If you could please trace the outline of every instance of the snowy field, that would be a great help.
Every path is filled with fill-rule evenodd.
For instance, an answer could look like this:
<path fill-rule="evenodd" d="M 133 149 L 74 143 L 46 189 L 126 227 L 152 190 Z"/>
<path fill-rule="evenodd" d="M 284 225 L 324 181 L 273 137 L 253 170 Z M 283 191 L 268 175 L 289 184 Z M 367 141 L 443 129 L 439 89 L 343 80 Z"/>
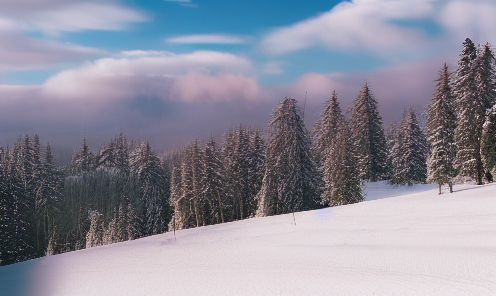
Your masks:
<path fill-rule="evenodd" d="M 292 214 L 247 220 L 175 232 L 177 240 L 171 233 L 34 260 L 0 268 L 0 296 L 21 295 L 58 295 L 62 296 L 91 295 L 284 295 L 496 295 L 496 183 L 483 186 L 457 185 L 453 194 L 439 195 L 432 185 L 392 188 L 380 183 L 366 185 L 368 201 L 357 204 L 306 212 L 296 213 L 294 223 Z"/>

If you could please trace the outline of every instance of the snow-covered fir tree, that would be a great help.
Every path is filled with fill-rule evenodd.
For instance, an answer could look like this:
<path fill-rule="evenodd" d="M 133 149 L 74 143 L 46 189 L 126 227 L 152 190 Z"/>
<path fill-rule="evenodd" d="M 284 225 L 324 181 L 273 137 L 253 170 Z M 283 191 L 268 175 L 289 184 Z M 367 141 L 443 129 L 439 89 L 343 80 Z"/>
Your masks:
<path fill-rule="evenodd" d="M 352 135 L 352 140 L 354 144 L 355 157 L 359 171 L 359 175 L 361 180 L 377 181 L 386 178 L 387 174 L 387 159 L 388 153 L 382 120 L 381 116 L 378 109 L 378 103 L 373 97 L 366 82 L 350 109 L 351 115 L 350 124 Z"/>
<path fill-rule="evenodd" d="M 450 192 L 452 192 L 452 179 L 455 175 L 455 170 L 453 165 L 456 153 L 456 148 L 454 140 L 454 135 L 456 124 L 456 116 L 454 110 L 454 97 L 451 86 L 450 74 L 446 63 L 439 74 L 436 92 L 428 106 L 428 139 L 431 149 L 427 164 L 428 166 L 428 182 L 438 184 L 439 194 L 441 194 L 442 184 L 448 184 L 450 188 Z"/>
<path fill-rule="evenodd" d="M 141 191 L 141 200 L 143 207 L 144 217 L 143 230 L 143 234 L 150 235 L 165 232 L 171 217 L 169 182 L 166 178 L 164 170 L 159 159 L 152 150 L 149 142 L 145 141 L 136 149 L 130 155 L 130 166 L 131 174 L 137 177 Z"/>
<path fill-rule="evenodd" d="M 326 106 L 321 116 L 317 122 L 314 133 L 314 150 L 320 163 L 324 181 L 324 187 L 321 197 L 323 203 L 327 205 L 334 206 L 358 202 L 363 200 L 361 185 L 353 157 L 351 141 L 349 135 L 346 122 L 340 108 L 336 92 L 333 92 L 331 99 L 326 102 Z"/>
<path fill-rule="evenodd" d="M 487 113 L 486 121 L 483 127 L 482 139 L 481 144 L 481 149 L 482 159 L 486 173 L 486 179 L 489 181 L 493 181 L 496 176 L 496 102 L 491 109 Z"/>
<path fill-rule="evenodd" d="M 399 124 L 395 121 L 392 121 L 385 129 L 385 135 L 388 152 L 387 163 L 387 170 L 386 179 L 391 179 L 392 175 L 392 154 L 393 148 L 396 143 L 396 142 L 398 135 Z"/>
<path fill-rule="evenodd" d="M 103 245 L 104 239 L 104 235 L 105 231 L 104 226 L 103 215 L 96 210 L 89 210 L 88 214 L 90 222 L 90 226 L 89 230 L 86 235 L 86 248 L 89 248 Z"/>
<path fill-rule="evenodd" d="M 265 144 L 261 130 L 257 129 L 251 131 L 250 136 L 249 167 L 248 172 L 248 197 L 244 209 L 246 209 L 245 217 L 255 216 L 257 210 L 258 204 L 256 197 L 261 187 L 264 174 L 265 156 Z"/>
<path fill-rule="evenodd" d="M 94 169 L 95 165 L 95 158 L 92 152 L 88 146 L 86 141 L 86 137 L 84 137 L 83 142 L 83 146 L 79 149 L 74 152 L 72 158 L 70 167 L 74 173 L 79 172 L 88 172 Z"/>
<path fill-rule="evenodd" d="M 202 160 L 202 164 L 203 170 L 201 184 L 202 216 L 203 218 L 202 225 L 207 225 L 225 222 L 224 215 L 224 191 L 223 193 L 224 186 L 224 170 L 220 151 L 212 135 L 205 145 Z"/>
<path fill-rule="evenodd" d="M 393 167 L 392 178 L 389 183 L 403 185 L 405 184 L 412 185 L 416 183 L 425 183 L 427 176 L 427 170 L 426 161 L 428 152 L 427 149 L 427 143 L 418 122 L 416 112 L 412 108 L 409 110 L 405 110 L 399 127 L 397 140 L 392 152 L 392 169 Z"/>
<path fill-rule="evenodd" d="M 261 189 L 257 196 L 260 204 L 256 215 L 263 216 L 275 215 L 297 211 L 314 209 L 319 207 L 319 198 L 320 178 L 311 153 L 311 144 L 308 133 L 300 116 L 296 104 L 296 100 L 289 98 L 283 98 L 273 112 L 269 124 L 268 139 L 265 166 L 265 172 Z"/>
<path fill-rule="evenodd" d="M 325 153 L 328 148 L 333 142 L 334 138 L 337 133 L 340 122 L 344 119 L 339 103 L 337 99 L 337 95 L 335 91 L 334 91 L 330 99 L 326 101 L 324 110 L 319 118 L 316 123 L 313 134 L 313 149 L 314 155 L 318 163 L 324 162 L 325 157 Z"/>
<path fill-rule="evenodd" d="M 473 178 L 479 185 L 483 185 L 483 165 L 480 151 L 480 147 L 482 128 L 485 118 L 486 108 L 484 98 L 479 96 L 483 91 L 478 84 L 480 77 L 478 79 L 478 73 L 482 73 L 480 68 L 481 64 L 481 55 L 477 56 L 477 49 L 471 40 L 468 37 L 463 44 L 463 49 L 459 59 L 454 88 L 456 99 L 457 121 L 457 126 L 455 130 L 455 139 L 457 147 L 455 166 L 461 176 Z"/>

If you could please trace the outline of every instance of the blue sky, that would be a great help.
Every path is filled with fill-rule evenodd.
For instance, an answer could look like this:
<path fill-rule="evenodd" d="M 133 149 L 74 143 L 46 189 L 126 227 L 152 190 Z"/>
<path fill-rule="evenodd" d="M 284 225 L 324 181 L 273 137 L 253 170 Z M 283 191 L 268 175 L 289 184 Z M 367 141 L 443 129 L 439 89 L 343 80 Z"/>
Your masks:
<path fill-rule="evenodd" d="M 306 124 L 311 128 L 325 100 L 336 90 L 343 109 L 351 103 L 366 80 L 371 85 L 386 124 L 399 119 L 404 108 L 414 105 L 421 109 L 432 95 L 437 74 L 445 61 L 454 69 L 463 40 L 468 37 L 476 43 L 496 43 L 496 0 L 370 0 L 334 1 L 182 0 L 178 1 L 80 0 L 1 0 L 0 6 L 0 145 L 9 145 L 20 135 L 38 133 L 43 141 L 48 141 L 67 156 L 80 143 L 85 131 L 93 150 L 121 131 L 133 138 L 149 139 L 158 151 L 181 146 L 195 138 L 204 139 L 212 133 L 217 136 L 230 126 L 238 123 L 265 128 L 272 109 L 285 94 L 301 101 L 308 99 Z"/>

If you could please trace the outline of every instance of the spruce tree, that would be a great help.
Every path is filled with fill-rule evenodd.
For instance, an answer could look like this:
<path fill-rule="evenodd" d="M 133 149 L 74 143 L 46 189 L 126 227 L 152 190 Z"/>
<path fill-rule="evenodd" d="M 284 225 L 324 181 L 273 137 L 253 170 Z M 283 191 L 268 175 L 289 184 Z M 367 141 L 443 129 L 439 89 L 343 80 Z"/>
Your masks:
<path fill-rule="evenodd" d="M 480 95 L 484 92 L 477 83 L 482 81 L 479 76 L 481 63 L 481 56 L 478 57 L 476 47 L 468 37 L 463 44 L 464 47 L 459 60 L 454 89 L 456 97 L 457 125 L 455 132 L 455 138 L 457 149 L 455 166 L 461 176 L 474 178 L 478 185 L 483 185 L 483 167 L 480 148 L 482 129 L 485 117 L 486 108 L 484 99 Z"/>
<path fill-rule="evenodd" d="M 428 139 L 431 148 L 430 155 L 428 159 L 428 182 L 438 184 L 439 190 L 439 194 L 441 194 L 441 188 L 443 184 L 448 184 L 452 193 L 452 179 L 455 175 L 454 164 L 453 166 L 456 150 L 454 139 L 454 135 L 456 123 L 456 117 L 454 111 L 454 96 L 451 88 L 450 79 L 450 74 L 446 63 L 440 72 L 437 81 L 437 88 L 434 96 L 431 100 L 428 107 Z"/>
<path fill-rule="evenodd" d="M 416 183 L 425 183 L 427 171 L 426 160 L 428 151 L 427 150 L 427 143 L 418 122 L 416 112 L 412 109 L 408 110 L 405 110 L 399 127 L 397 140 L 392 152 L 392 166 L 393 168 L 392 179 L 389 181 L 393 184 L 405 185 L 404 184 L 412 185 Z"/>
<path fill-rule="evenodd" d="M 352 135 L 352 140 L 354 144 L 355 157 L 359 171 L 360 180 L 368 180 L 372 182 L 386 178 L 387 174 L 387 158 L 388 152 L 381 115 L 378 110 L 378 103 L 373 97 L 366 82 L 354 101 L 350 111 L 351 113 L 350 124 Z"/>
<path fill-rule="evenodd" d="M 248 199 L 245 205 L 246 213 L 245 217 L 250 217 L 255 215 L 257 210 L 258 205 L 256 197 L 261 187 L 264 174 L 265 154 L 265 143 L 262 135 L 262 131 L 256 128 L 251 134 L 249 157 L 249 177 Z"/>
<path fill-rule="evenodd" d="M 326 102 L 326 107 L 316 124 L 314 135 L 314 150 L 320 163 L 324 181 L 324 187 L 321 197 L 323 203 L 327 205 L 334 206 L 347 204 L 362 201 L 363 197 L 357 170 L 353 158 L 351 141 L 349 135 L 346 122 L 340 108 L 336 92 L 333 92 L 331 99 Z"/>
<path fill-rule="evenodd" d="M 496 102 L 492 108 L 488 111 L 485 124 L 484 123 L 483 129 L 481 145 L 481 149 L 482 159 L 486 173 L 486 179 L 489 181 L 493 181 L 496 174 Z"/>
<path fill-rule="evenodd" d="M 150 144 L 146 141 L 131 153 L 130 162 L 131 173 L 136 176 L 140 185 L 141 193 L 141 202 L 143 206 L 143 234 L 148 235 L 158 234 L 166 231 L 171 217 L 171 212 L 169 200 L 170 196 L 169 182 L 166 178 L 162 167 L 160 161 L 156 155 L 152 150 Z"/>
<path fill-rule="evenodd" d="M 319 189 L 320 185 L 319 176 L 310 150 L 311 145 L 308 133 L 300 116 L 296 104 L 296 100 L 289 98 L 284 98 L 273 111 L 269 124 L 269 137 L 268 141 L 264 176 L 261 189 L 257 196 L 260 204 L 256 215 L 263 216 L 275 215 L 297 211 L 315 209 L 319 207 Z"/>
<path fill-rule="evenodd" d="M 203 171 L 201 183 L 201 198 L 203 207 L 202 212 L 203 222 L 202 224 L 206 225 L 225 222 L 224 217 L 224 194 L 223 190 L 224 182 L 224 170 L 220 152 L 216 144 L 215 140 L 212 135 L 206 144 L 202 159 L 203 165 Z"/>

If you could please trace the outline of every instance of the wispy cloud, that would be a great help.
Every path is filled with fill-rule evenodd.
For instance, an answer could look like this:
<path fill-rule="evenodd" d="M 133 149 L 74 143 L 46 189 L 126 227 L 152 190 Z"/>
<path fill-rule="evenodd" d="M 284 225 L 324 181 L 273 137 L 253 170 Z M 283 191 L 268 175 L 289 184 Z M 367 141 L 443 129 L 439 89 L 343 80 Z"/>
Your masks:
<path fill-rule="evenodd" d="M 0 2 L 0 20 L 7 21 L 16 26 L 17 30 L 40 32 L 51 35 L 56 35 L 62 32 L 77 32 L 87 30 L 119 30 L 124 28 L 128 23 L 149 21 L 149 17 L 143 13 L 114 2 L 84 1 L 62 1 L 48 0 L 46 6 L 41 6 L 28 0 L 22 0 L 15 4 L 10 0 Z"/>
<path fill-rule="evenodd" d="M 59 64 L 69 62 L 82 61 L 91 57 L 106 55 L 105 51 L 99 49 L 50 40 L 46 40 L 24 36 L 24 35 L 0 31 L 0 38 L 3 44 L 0 48 L 0 72 L 30 70 L 37 70 L 51 68 Z"/>
<path fill-rule="evenodd" d="M 169 2 L 175 2 L 180 4 L 181 6 L 193 8 L 197 8 L 199 7 L 198 5 L 191 2 L 191 0 L 164 0 L 162 1 Z"/>
<path fill-rule="evenodd" d="M 232 35 L 214 34 L 196 34 L 194 35 L 186 35 L 173 37 L 166 39 L 166 42 L 172 43 L 193 44 L 240 44 L 247 43 L 249 39 L 248 37 Z"/>

